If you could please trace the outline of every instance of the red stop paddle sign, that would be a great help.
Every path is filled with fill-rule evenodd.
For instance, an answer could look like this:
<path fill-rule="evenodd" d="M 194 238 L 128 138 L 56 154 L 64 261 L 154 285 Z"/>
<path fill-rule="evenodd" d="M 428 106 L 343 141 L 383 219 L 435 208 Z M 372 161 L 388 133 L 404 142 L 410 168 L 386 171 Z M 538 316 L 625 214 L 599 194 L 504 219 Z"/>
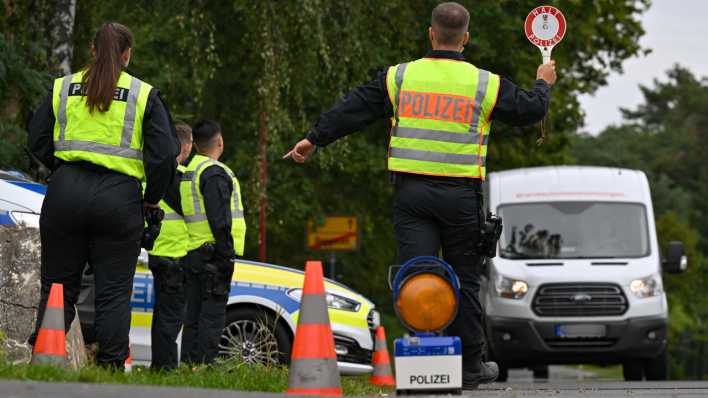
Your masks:
<path fill-rule="evenodd" d="M 566 31 L 566 21 L 562 12 L 557 8 L 550 6 L 539 6 L 532 10 L 526 18 L 524 26 L 526 35 L 529 41 L 540 49 L 543 57 L 543 62 L 545 63 L 550 61 L 551 52 L 554 46 L 562 40 Z"/>

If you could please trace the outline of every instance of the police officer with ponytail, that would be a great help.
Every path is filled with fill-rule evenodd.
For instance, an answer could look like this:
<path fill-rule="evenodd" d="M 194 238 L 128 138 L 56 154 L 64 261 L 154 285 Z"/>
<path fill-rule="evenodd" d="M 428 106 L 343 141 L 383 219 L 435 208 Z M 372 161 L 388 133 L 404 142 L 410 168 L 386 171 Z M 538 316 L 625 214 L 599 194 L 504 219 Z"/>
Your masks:
<path fill-rule="evenodd" d="M 98 345 L 97 364 L 122 370 L 129 349 L 130 297 L 137 258 L 140 250 L 146 212 L 154 212 L 174 177 L 178 147 L 169 112 L 156 90 L 151 85 L 124 71 L 130 62 L 133 46 L 133 36 L 127 27 L 117 23 L 106 23 L 97 31 L 91 46 L 92 61 L 86 68 L 55 80 L 51 93 L 40 106 L 30 123 L 28 141 L 31 152 L 52 171 L 40 218 L 41 247 L 41 292 L 37 328 L 41 321 L 51 285 L 60 282 L 64 287 L 65 326 L 68 330 L 75 315 L 74 308 L 79 294 L 82 272 L 86 262 L 93 268 L 95 279 L 95 332 Z M 146 180 L 145 193 L 141 193 L 141 180 Z M 36 330 L 29 342 L 34 345 Z"/>
<path fill-rule="evenodd" d="M 181 354 L 182 361 L 192 364 L 208 364 L 213 362 L 218 353 L 218 348 L 225 322 L 225 312 L 230 290 L 236 255 L 243 256 L 246 228 L 239 182 L 229 167 L 219 161 L 224 149 L 224 142 L 220 125 L 214 121 L 204 120 L 193 124 L 193 137 L 196 153 L 188 162 L 180 184 L 182 208 L 189 235 L 188 253 L 184 261 L 186 280 L 186 311 L 182 341 Z"/>
<path fill-rule="evenodd" d="M 479 384 L 493 382 L 499 376 L 497 363 L 484 361 L 482 320 L 483 310 L 479 300 L 480 268 L 484 255 L 481 249 L 482 201 L 481 183 L 485 179 L 487 150 L 493 119 L 513 125 L 528 125 L 542 120 L 547 112 L 550 98 L 550 88 L 556 80 L 554 61 L 539 66 L 532 90 L 523 90 L 509 80 L 477 67 L 464 59 L 462 52 L 469 39 L 469 13 L 461 4 L 447 1 L 435 7 L 428 33 L 432 48 L 425 57 L 386 68 L 372 81 L 351 91 L 329 111 L 322 114 L 305 139 L 301 140 L 284 156 L 302 164 L 318 146 L 323 147 L 382 118 L 390 118 L 392 122 L 387 164 L 395 185 L 394 192 L 393 221 L 400 264 L 416 256 L 437 256 L 441 251 L 443 257 L 455 270 L 461 282 L 460 305 L 456 318 L 449 328 L 449 333 L 461 337 L 463 356 L 463 389 L 475 389 Z"/>

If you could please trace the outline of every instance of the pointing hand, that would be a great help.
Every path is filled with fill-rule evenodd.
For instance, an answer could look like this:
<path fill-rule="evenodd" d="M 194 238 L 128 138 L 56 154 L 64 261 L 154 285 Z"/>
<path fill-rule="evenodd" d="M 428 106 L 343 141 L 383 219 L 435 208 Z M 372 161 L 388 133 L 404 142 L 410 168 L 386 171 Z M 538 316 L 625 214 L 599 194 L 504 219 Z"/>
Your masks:
<path fill-rule="evenodd" d="M 304 163 L 311 155 L 315 150 L 316 146 L 307 139 L 303 139 L 296 144 L 290 151 L 283 156 L 283 159 L 292 158 L 295 162 L 300 163 Z"/>

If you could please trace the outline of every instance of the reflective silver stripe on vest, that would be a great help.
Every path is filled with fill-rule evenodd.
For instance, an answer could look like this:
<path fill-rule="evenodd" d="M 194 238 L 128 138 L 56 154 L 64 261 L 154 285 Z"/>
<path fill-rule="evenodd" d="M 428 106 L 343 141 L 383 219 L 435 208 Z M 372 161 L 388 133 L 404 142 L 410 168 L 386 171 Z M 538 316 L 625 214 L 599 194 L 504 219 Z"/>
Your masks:
<path fill-rule="evenodd" d="M 244 218 L 243 212 L 239 207 L 239 196 L 236 185 L 233 181 L 235 177 L 229 170 L 228 168 L 221 166 L 220 162 L 208 159 L 198 165 L 196 169 L 192 172 L 185 172 L 182 177 L 182 181 L 187 180 L 187 178 L 191 179 L 191 184 L 193 204 L 195 215 L 191 216 L 184 216 L 185 222 L 189 223 L 207 220 L 205 213 L 202 212 L 199 202 L 199 196 L 198 196 L 196 179 L 201 169 L 207 165 L 217 165 L 222 167 L 232 179 L 232 193 L 234 200 L 234 206 L 235 210 L 232 213 L 232 218 Z"/>
<path fill-rule="evenodd" d="M 234 201 L 234 208 L 235 210 L 233 211 L 232 218 L 244 218 L 244 216 L 243 212 L 239 207 L 239 194 L 237 190 L 236 184 L 234 183 L 233 182 L 235 178 L 233 175 L 231 175 L 232 179 L 232 186 Z"/>
<path fill-rule="evenodd" d="M 67 109 L 68 94 L 70 87 L 71 81 L 74 75 L 68 75 L 63 78 L 62 83 L 58 108 L 57 120 L 59 124 L 59 136 L 58 140 L 63 142 L 67 122 L 66 107 Z"/>
<path fill-rule="evenodd" d="M 129 148 L 123 148 L 115 146 L 93 142 L 88 141 L 66 140 L 58 141 L 53 144 L 56 151 L 82 151 L 102 154 L 137 160 L 142 160 L 142 153 L 140 150 Z"/>
<path fill-rule="evenodd" d="M 141 82 L 138 78 L 131 77 L 131 82 L 125 111 L 121 141 L 121 147 L 127 148 L 130 147 L 134 131 L 137 103 L 140 92 Z"/>
<path fill-rule="evenodd" d="M 166 213 L 164 216 L 163 221 L 173 221 L 184 220 L 182 219 L 184 218 L 177 213 Z"/>
<path fill-rule="evenodd" d="M 482 110 L 482 106 L 487 89 L 489 77 L 489 72 L 485 70 L 480 69 L 479 72 L 477 90 L 475 96 L 474 103 L 470 125 L 470 133 L 477 133 L 477 129 L 479 124 L 480 119 Z"/>
<path fill-rule="evenodd" d="M 234 204 L 235 210 L 233 211 L 232 218 L 244 218 L 244 214 L 242 210 L 239 207 L 238 202 L 238 198 L 239 196 L 234 187 Z"/>
<path fill-rule="evenodd" d="M 467 132 L 461 133 L 456 133 L 434 130 L 413 128 L 409 127 L 397 127 L 394 132 L 394 136 L 404 138 L 424 139 L 444 142 L 466 144 L 479 144 L 479 134 L 475 133 L 471 134 Z"/>
<path fill-rule="evenodd" d="M 395 158 L 443 163 L 470 165 L 476 165 L 479 158 L 477 154 L 454 154 L 438 152 L 410 149 L 395 147 L 390 147 L 390 157 Z"/>
<path fill-rule="evenodd" d="M 63 78 L 57 119 L 59 123 L 60 129 L 58 140 L 54 143 L 56 151 L 69 151 L 74 150 L 98 153 L 131 159 L 142 160 L 142 150 L 130 148 L 130 144 L 134 133 L 135 118 L 139 93 L 142 82 L 138 79 L 131 76 L 131 84 L 127 101 L 120 146 L 116 146 L 89 141 L 65 140 L 65 131 L 67 123 L 67 104 L 70 85 L 73 75 L 68 75 Z"/>
<path fill-rule="evenodd" d="M 197 215 L 185 216 L 183 220 L 187 223 L 191 223 L 203 221 L 207 221 L 208 220 L 206 214 L 195 214 Z"/>
<path fill-rule="evenodd" d="M 236 178 L 232 171 L 227 167 L 219 162 L 216 164 L 221 164 L 224 169 L 232 180 L 232 190 L 234 210 L 232 213 L 232 218 L 244 218 L 243 211 L 239 207 L 239 193 L 236 184 L 233 182 Z"/>
<path fill-rule="evenodd" d="M 477 90 L 475 96 L 472 118 L 470 125 L 470 133 L 475 134 L 479 139 L 479 125 L 485 96 L 487 91 L 489 80 L 489 71 L 479 69 L 479 74 Z M 482 147 L 479 147 L 478 158 L 478 162 L 480 166 L 484 166 L 486 161 L 485 157 L 481 155 Z M 489 138 L 489 134 L 482 136 L 483 141 L 482 145 L 487 145 Z"/>
<path fill-rule="evenodd" d="M 396 91 L 395 95 L 395 99 L 396 113 L 395 111 L 396 126 L 398 125 L 399 117 L 399 111 L 401 90 L 403 81 L 404 74 L 407 67 L 408 63 L 404 63 L 399 65 L 396 71 L 395 77 Z"/>
<path fill-rule="evenodd" d="M 193 204 L 195 215 L 203 214 L 200 206 L 199 199 L 197 181 L 197 177 L 201 169 L 208 164 L 211 165 L 216 163 L 210 159 L 206 159 L 200 163 L 192 173 L 191 177 L 191 184 Z M 187 218 L 185 216 L 185 221 Z M 192 220 L 188 222 L 193 222 Z"/>

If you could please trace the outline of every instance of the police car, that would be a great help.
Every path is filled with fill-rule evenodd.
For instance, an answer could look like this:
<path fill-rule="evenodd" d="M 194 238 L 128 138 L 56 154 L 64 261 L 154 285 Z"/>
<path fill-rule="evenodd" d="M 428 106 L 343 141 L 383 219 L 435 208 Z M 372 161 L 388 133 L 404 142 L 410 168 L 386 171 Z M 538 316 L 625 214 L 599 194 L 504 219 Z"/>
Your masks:
<path fill-rule="evenodd" d="M 247 363 L 276 364 L 289 362 L 294 333 L 296 329 L 304 275 L 302 271 L 276 265 L 243 260 L 236 262 L 226 313 L 226 324 L 219 347 L 221 356 L 236 356 Z M 370 373 L 373 369 L 371 365 L 371 358 L 374 345 L 372 337 L 374 328 L 380 324 L 380 317 L 372 302 L 344 285 L 332 280 L 325 280 L 330 321 L 334 335 L 335 345 L 340 371 L 344 374 L 354 375 Z M 133 361 L 146 362 L 150 360 L 150 330 L 154 302 L 153 279 L 150 271 L 139 263 L 134 281 L 131 303 L 132 308 L 131 345 Z"/>
<path fill-rule="evenodd" d="M 22 173 L 14 171 L 8 171 L 0 170 L 0 225 L 10 225 L 23 224 L 32 227 L 39 228 L 39 217 L 43 200 L 46 193 L 46 186 L 32 181 L 29 177 Z"/>
<path fill-rule="evenodd" d="M 224 356 L 236 356 L 248 363 L 260 363 L 265 364 L 288 363 L 299 312 L 299 306 L 304 276 L 302 271 L 277 265 L 240 260 L 236 263 L 227 309 L 226 324 L 220 345 L 220 353 Z M 372 330 L 380 324 L 380 317 L 372 302 L 344 285 L 335 281 L 326 280 L 327 300 L 340 370 L 344 374 L 364 374 L 372 372 L 371 359 L 374 346 Z M 33 181 L 21 173 L 0 171 L 0 224 L 22 224 L 39 228 L 39 216 L 46 187 Z M 132 316 L 130 336 L 133 362 L 147 364 L 151 358 L 150 328 L 155 297 L 152 273 L 143 265 L 147 263 L 147 254 L 143 251 L 138 261 L 131 299 Z M 90 273 L 83 276 L 82 287 L 77 306 L 85 338 L 89 342 L 94 341 L 93 332 L 94 311 L 93 304 L 93 279 Z"/>

